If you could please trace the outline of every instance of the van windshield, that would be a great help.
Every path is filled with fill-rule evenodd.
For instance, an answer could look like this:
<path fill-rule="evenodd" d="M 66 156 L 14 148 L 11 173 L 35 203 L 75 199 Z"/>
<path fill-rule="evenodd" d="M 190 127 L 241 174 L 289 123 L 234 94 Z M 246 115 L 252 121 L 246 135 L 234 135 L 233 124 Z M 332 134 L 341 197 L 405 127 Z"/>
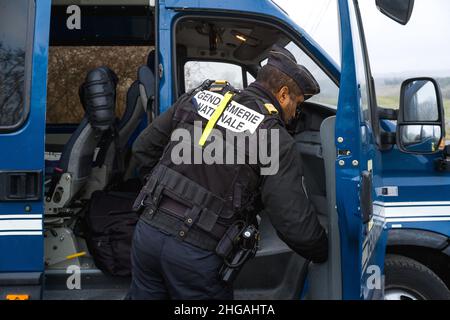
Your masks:
<path fill-rule="evenodd" d="M 296 24 L 302 28 L 328 53 L 338 66 L 340 66 L 340 44 L 339 25 L 337 1 L 335 0 L 317 0 L 313 1 L 307 0 L 298 0 L 294 1 L 290 0 L 274 0 L 274 2 L 284 10 Z"/>

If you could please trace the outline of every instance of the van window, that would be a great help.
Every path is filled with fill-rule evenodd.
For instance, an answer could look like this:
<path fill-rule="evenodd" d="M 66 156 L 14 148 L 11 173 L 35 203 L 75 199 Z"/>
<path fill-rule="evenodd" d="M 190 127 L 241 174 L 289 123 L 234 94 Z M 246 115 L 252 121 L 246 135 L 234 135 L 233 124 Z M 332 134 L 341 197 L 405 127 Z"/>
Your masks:
<path fill-rule="evenodd" d="M 307 67 L 315 77 L 321 86 L 321 93 L 310 100 L 335 108 L 337 104 L 339 87 L 322 68 L 307 54 L 303 48 L 292 41 L 290 36 L 281 30 L 271 25 L 254 21 L 198 18 L 183 18 L 177 25 L 176 30 L 177 88 L 179 94 L 197 86 L 207 79 L 226 79 L 235 87 L 242 89 L 254 80 L 247 71 L 253 71 L 253 76 L 266 61 L 271 47 L 275 44 L 285 47 L 295 56 L 297 62 Z"/>
<path fill-rule="evenodd" d="M 242 67 L 234 64 L 220 62 L 202 61 L 188 61 L 185 65 L 184 69 L 185 87 L 186 92 L 201 85 L 206 79 L 217 80 L 227 80 L 234 88 L 243 89 L 243 74 Z"/>
<path fill-rule="evenodd" d="M 13 129 L 21 125 L 27 117 L 29 108 L 29 78 L 30 72 L 26 72 L 31 66 L 31 49 L 30 47 L 32 34 L 34 14 L 34 1 L 24 0 L 11 1 L 9 0 L 0 0 L 0 130 L 4 131 Z"/>
<path fill-rule="evenodd" d="M 355 57 L 357 78 L 358 84 L 358 88 L 360 92 L 361 114 L 361 119 L 365 122 L 370 123 L 370 94 L 367 76 L 366 76 L 368 71 L 366 68 L 366 63 L 364 55 L 364 49 L 362 46 L 362 41 L 360 33 L 360 28 L 363 27 L 359 25 L 356 10 L 355 4 L 353 1 L 349 1 L 350 8 L 350 12 L 352 28 L 352 37 L 354 45 L 354 51 Z"/>
<path fill-rule="evenodd" d="M 298 46 L 293 42 L 291 41 L 284 47 L 288 50 L 293 54 L 298 64 L 304 65 L 311 73 L 319 84 L 320 88 L 320 93 L 312 97 L 308 101 L 326 105 L 329 107 L 336 109 L 338 104 L 339 88 L 323 70 Z M 261 63 L 261 67 L 267 64 L 268 59 L 264 59 Z"/>
<path fill-rule="evenodd" d="M 48 83 L 47 106 L 47 124 L 78 124 L 82 119 L 85 113 L 80 101 L 78 92 L 80 86 L 83 82 L 89 70 L 104 65 L 109 67 L 117 74 L 119 81 L 117 86 L 116 107 L 116 114 L 119 118 L 123 113 L 126 103 L 127 92 L 132 83 L 137 79 L 137 71 L 140 66 L 146 64 L 147 57 L 150 50 L 150 46 L 52 46 L 49 50 L 49 66 Z M 127 57 L 123 60 L 121 57 Z"/>

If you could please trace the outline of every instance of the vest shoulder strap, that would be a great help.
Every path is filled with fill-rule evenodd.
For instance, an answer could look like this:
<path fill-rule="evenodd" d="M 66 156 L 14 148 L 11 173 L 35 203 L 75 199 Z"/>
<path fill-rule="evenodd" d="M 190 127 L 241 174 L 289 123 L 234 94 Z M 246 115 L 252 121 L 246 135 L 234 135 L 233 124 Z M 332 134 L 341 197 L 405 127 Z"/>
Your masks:
<path fill-rule="evenodd" d="M 240 93 L 240 90 L 233 87 L 228 81 L 224 80 L 213 80 L 207 79 L 209 80 L 205 80 L 202 84 L 195 88 L 187 92 L 189 96 L 194 96 L 197 92 L 201 91 L 206 90 L 224 95 L 226 92 Z"/>

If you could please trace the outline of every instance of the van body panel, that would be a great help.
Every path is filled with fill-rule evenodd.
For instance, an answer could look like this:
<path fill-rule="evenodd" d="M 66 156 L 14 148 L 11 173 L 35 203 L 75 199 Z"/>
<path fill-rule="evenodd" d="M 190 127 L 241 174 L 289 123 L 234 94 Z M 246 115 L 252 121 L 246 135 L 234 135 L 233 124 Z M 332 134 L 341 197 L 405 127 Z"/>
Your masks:
<path fill-rule="evenodd" d="M 32 62 L 30 71 L 25 77 L 31 77 L 31 88 L 24 94 L 29 94 L 30 112 L 27 120 L 18 131 L 6 134 L 0 133 L 0 148 L 3 152 L 0 158 L 0 171 L 7 172 L 37 172 L 43 186 L 45 128 L 45 122 L 47 63 L 49 39 L 50 11 L 51 0 L 36 0 L 34 8 L 34 28 L 32 44 Z M 3 226 L 0 230 L 0 249 L 3 257 L 0 261 L 0 272 L 42 272 L 44 268 L 44 261 L 42 225 L 44 209 L 43 187 L 42 186 L 39 200 L 27 201 L 0 201 L 0 222 Z"/>

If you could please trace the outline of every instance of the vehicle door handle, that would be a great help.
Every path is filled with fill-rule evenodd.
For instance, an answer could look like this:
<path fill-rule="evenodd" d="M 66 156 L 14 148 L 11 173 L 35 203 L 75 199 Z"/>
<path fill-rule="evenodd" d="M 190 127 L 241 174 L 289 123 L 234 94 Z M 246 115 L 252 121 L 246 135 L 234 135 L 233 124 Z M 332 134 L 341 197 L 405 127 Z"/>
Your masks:
<path fill-rule="evenodd" d="M 373 214 L 373 210 L 372 189 L 373 185 L 372 180 L 372 174 L 368 171 L 363 171 L 361 175 L 360 194 L 360 207 L 362 218 L 363 224 L 367 224 L 372 218 Z"/>
<path fill-rule="evenodd" d="M 0 201 L 29 201 L 40 200 L 42 196 L 42 171 L 0 171 Z"/>

